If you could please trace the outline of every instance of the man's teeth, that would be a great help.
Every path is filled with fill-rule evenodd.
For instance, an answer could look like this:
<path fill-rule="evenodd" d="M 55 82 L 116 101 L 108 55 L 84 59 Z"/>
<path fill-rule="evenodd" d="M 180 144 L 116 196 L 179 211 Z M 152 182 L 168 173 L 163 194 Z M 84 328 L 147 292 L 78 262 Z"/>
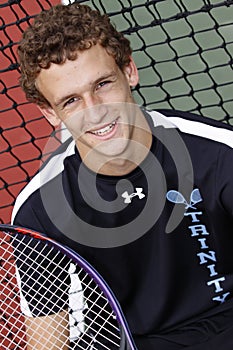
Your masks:
<path fill-rule="evenodd" d="M 93 134 L 98 135 L 103 135 L 111 131 L 116 124 L 116 121 L 114 121 L 114 122 L 103 128 L 95 131 L 92 131 Z"/>

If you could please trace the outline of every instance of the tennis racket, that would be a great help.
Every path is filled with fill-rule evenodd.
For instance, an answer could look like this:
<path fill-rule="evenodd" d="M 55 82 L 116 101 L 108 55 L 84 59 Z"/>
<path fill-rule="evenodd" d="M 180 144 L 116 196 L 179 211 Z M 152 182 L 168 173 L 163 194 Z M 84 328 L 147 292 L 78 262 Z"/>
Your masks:
<path fill-rule="evenodd" d="M 0 350 L 11 349 L 51 349 L 78 349 L 137 350 L 119 304 L 111 290 L 95 269 L 77 253 L 40 233 L 20 227 L 7 225 L 0 225 L 0 276 L 1 280 L 0 293 L 0 311 L 1 315 L 0 328 Z"/>

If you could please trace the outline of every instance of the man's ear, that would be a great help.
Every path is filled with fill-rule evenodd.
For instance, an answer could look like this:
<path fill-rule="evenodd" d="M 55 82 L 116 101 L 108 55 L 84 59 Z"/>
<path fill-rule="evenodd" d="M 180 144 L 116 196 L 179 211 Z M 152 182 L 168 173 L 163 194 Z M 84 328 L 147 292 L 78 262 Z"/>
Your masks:
<path fill-rule="evenodd" d="M 56 127 L 57 126 L 61 123 L 61 121 L 60 119 L 55 112 L 51 107 L 42 107 L 38 106 L 38 107 L 41 112 L 49 122 L 52 125 Z"/>
<path fill-rule="evenodd" d="M 135 87 L 138 83 L 139 81 L 139 77 L 138 70 L 134 61 L 132 57 L 130 55 L 130 60 L 129 64 L 124 67 L 123 70 L 126 77 L 131 87 Z"/>

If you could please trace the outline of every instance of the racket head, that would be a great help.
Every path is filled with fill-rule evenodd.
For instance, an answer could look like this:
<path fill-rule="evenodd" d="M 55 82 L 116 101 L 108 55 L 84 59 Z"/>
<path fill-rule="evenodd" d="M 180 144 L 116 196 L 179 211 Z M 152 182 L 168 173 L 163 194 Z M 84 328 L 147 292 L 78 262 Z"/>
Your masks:
<path fill-rule="evenodd" d="M 110 288 L 100 275 L 89 263 L 73 250 L 57 242 L 43 234 L 26 228 L 12 225 L 0 225 L 1 277 L 2 281 L 0 291 L 0 311 L 5 321 L 3 336 L 0 340 L 0 349 L 10 349 L 9 344 L 18 346 L 20 341 L 21 349 L 26 349 L 26 336 L 24 314 L 36 317 L 62 312 L 67 307 L 69 311 L 71 337 L 77 349 L 107 349 L 134 350 L 136 347 L 120 305 Z"/>

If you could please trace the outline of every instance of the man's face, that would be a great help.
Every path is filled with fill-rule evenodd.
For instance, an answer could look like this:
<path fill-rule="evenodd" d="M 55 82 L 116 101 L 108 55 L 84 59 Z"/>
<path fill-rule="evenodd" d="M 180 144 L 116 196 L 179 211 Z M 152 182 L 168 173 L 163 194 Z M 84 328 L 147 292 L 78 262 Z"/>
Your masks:
<path fill-rule="evenodd" d="M 118 157 L 125 153 L 129 145 L 129 140 L 134 139 L 135 119 L 138 112 L 131 93 L 131 87 L 138 83 L 138 77 L 137 70 L 133 61 L 122 70 L 118 67 L 113 57 L 109 55 L 103 47 L 97 44 L 89 49 L 78 53 L 77 59 L 73 61 L 67 60 L 62 65 L 52 64 L 49 69 L 43 69 L 37 78 L 36 82 L 37 86 L 41 92 L 50 103 L 51 108 L 42 110 L 52 124 L 56 125 L 63 121 L 74 137 L 81 156 L 85 157 L 90 150 L 109 157 Z"/>

